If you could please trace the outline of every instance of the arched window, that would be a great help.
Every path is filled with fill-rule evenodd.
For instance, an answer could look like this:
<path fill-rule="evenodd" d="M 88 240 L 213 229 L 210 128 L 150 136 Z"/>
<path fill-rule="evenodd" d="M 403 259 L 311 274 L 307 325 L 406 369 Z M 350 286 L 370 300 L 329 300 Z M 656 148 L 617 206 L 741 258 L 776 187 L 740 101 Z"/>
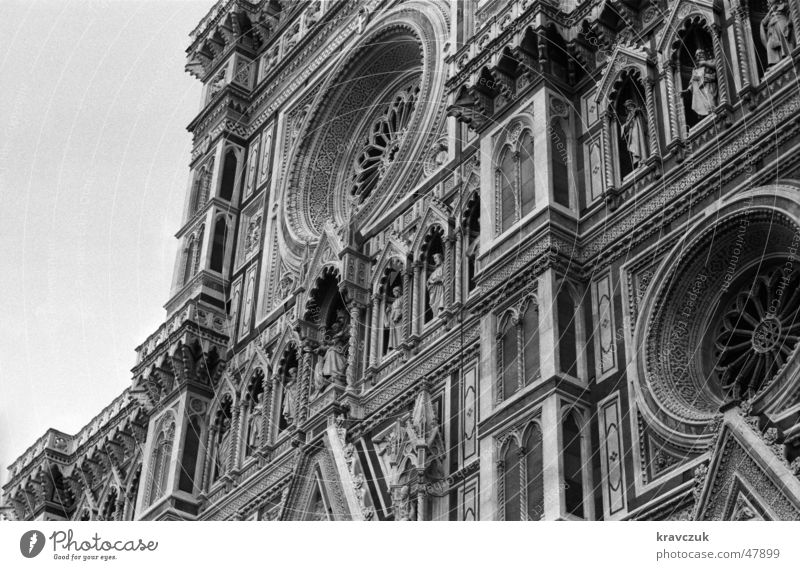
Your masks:
<path fill-rule="evenodd" d="M 516 183 L 516 162 L 514 159 L 512 150 L 508 147 L 503 153 L 500 163 L 500 167 L 497 172 L 497 183 L 500 189 L 501 231 L 505 231 L 511 227 L 518 219 L 517 215 L 518 207 L 515 187 Z"/>
<path fill-rule="evenodd" d="M 214 227 L 210 265 L 210 270 L 222 273 L 224 266 L 224 261 L 227 232 L 227 224 L 224 218 L 219 217 Z"/>
<path fill-rule="evenodd" d="M 236 181 L 237 167 L 237 160 L 235 151 L 230 149 L 226 152 L 223 164 L 222 177 L 220 188 L 220 196 L 222 199 L 230 201 L 232 198 L 234 193 Z"/>
<path fill-rule="evenodd" d="M 558 345 L 561 371 L 574 377 L 578 377 L 578 367 L 577 358 L 578 354 L 577 339 L 577 326 L 578 310 L 570 292 L 566 285 L 562 283 L 556 298 L 558 326 Z"/>
<path fill-rule="evenodd" d="M 569 170 L 569 142 L 562 123 L 562 118 L 552 118 L 549 130 L 551 147 L 552 180 L 553 186 L 553 198 L 556 203 L 568 208 L 570 207 Z"/>
<path fill-rule="evenodd" d="M 520 173 L 519 178 L 519 184 L 521 199 L 521 218 L 533 211 L 535 204 L 535 183 L 534 160 L 533 138 L 530 132 L 526 131 L 522 136 L 520 140 L 519 151 Z"/>
<path fill-rule="evenodd" d="M 175 430 L 175 423 L 171 422 L 168 428 L 162 429 L 157 436 L 153 451 L 150 473 L 150 484 L 148 497 L 145 502 L 149 506 L 166 493 L 167 487 L 173 438 Z"/>
<path fill-rule="evenodd" d="M 583 475 L 584 461 L 582 449 L 582 442 L 583 438 L 575 412 L 568 414 L 563 424 L 563 444 L 564 450 L 563 454 L 564 472 L 565 506 L 568 513 L 581 518 L 584 518 L 583 495 Z"/>
<path fill-rule="evenodd" d="M 536 424 L 532 424 L 527 430 L 523 444 L 525 460 L 525 479 L 527 519 L 537 521 L 544 518 L 544 490 L 543 467 L 542 434 L 540 427 Z"/>
<path fill-rule="evenodd" d="M 498 341 L 499 345 L 500 363 L 500 375 L 502 379 L 500 400 L 506 399 L 515 393 L 519 388 L 519 369 L 518 346 L 518 328 L 516 319 L 511 313 L 507 313 L 501 321 L 501 327 Z"/>
<path fill-rule="evenodd" d="M 467 294 L 474 290 L 476 283 L 475 279 L 477 258 L 479 254 L 480 230 L 480 199 L 477 192 L 472 199 L 472 203 L 469 207 L 463 231 L 465 264 L 464 284 Z"/>
<path fill-rule="evenodd" d="M 202 431 L 202 425 L 200 417 L 195 415 L 186 423 L 187 427 L 184 439 L 178 488 L 182 491 L 189 493 L 194 493 L 198 458 Z"/>
<path fill-rule="evenodd" d="M 522 319 L 522 337 L 524 368 L 524 384 L 527 385 L 535 379 L 540 377 L 539 329 L 538 306 L 536 300 L 531 298 L 523 308 L 524 311 Z"/>
<path fill-rule="evenodd" d="M 183 284 L 186 284 L 194 274 L 194 261 L 197 251 L 197 243 L 195 238 L 193 235 L 189 240 L 189 241 L 184 253 L 184 267 Z"/>
<path fill-rule="evenodd" d="M 509 521 L 522 521 L 521 498 L 520 449 L 514 438 L 511 438 L 506 447 L 503 457 L 503 494 L 504 520 Z"/>

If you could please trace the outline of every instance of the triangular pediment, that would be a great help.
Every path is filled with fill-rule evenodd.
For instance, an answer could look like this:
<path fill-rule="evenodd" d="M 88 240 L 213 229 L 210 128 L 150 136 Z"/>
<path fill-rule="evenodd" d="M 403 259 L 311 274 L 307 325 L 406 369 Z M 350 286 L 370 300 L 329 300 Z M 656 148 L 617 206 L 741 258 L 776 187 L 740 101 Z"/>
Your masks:
<path fill-rule="evenodd" d="M 419 252 L 421 245 L 431 226 L 439 225 L 446 234 L 449 223 L 449 214 L 446 209 L 445 205 L 441 203 L 438 199 L 431 197 L 429 201 L 422 217 L 417 231 L 411 245 L 411 251 L 415 253 Z"/>
<path fill-rule="evenodd" d="M 699 16 L 705 18 L 708 24 L 712 24 L 714 20 L 715 2 L 712 0 L 681 0 L 672 6 L 666 20 L 666 25 L 663 26 L 657 43 L 657 52 L 664 53 L 670 49 L 671 44 L 675 41 L 678 31 L 686 19 L 693 16 Z"/>
<path fill-rule="evenodd" d="M 694 515 L 696 520 L 731 520 L 734 516 L 743 519 L 754 519 L 758 517 L 769 520 L 800 520 L 800 481 L 792 473 L 788 465 L 764 439 L 763 435 L 757 430 L 757 423 L 751 418 L 745 418 L 737 407 L 726 411 L 707 466 L 698 467 L 702 480 Z"/>
<path fill-rule="evenodd" d="M 597 90 L 597 99 L 601 109 L 606 109 L 609 97 L 622 71 L 631 70 L 637 70 L 642 78 L 647 78 L 652 59 L 644 47 L 627 44 L 617 44 L 609 60 Z"/>

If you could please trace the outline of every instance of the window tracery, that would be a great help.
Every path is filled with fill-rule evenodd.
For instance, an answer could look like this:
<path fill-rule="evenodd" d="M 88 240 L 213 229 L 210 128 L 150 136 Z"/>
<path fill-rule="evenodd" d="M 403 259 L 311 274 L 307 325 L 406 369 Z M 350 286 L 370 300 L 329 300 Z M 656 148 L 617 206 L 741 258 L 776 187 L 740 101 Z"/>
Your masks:
<path fill-rule="evenodd" d="M 495 179 L 496 199 L 498 203 L 499 223 L 497 230 L 498 234 L 505 232 L 534 209 L 535 205 L 535 173 L 533 139 L 531 131 L 527 129 L 523 131 L 518 123 L 509 134 L 509 141 L 504 146 L 499 155 L 498 167 L 495 172 Z"/>
<path fill-rule="evenodd" d="M 537 299 L 532 295 L 527 295 L 515 306 L 506 310 L 498 320 L 498 328 L 496 337 L 498 381 L 496 389 L 498 404 L 505 400 L 541 376 L 540 375 L 539 316 Z"/>
<path fill-rule="evenodd" d="M 361 150 L 355 158 L 353 182 L 351 193 L 360 203 L 366 200 L 385 174 L 389 167 L 394 161 L 406 135 L 406 131 L 414 112 L 420 89 L 418 85 L 413 85 L 400 91 L 386 110 L 372 125 Z"/>

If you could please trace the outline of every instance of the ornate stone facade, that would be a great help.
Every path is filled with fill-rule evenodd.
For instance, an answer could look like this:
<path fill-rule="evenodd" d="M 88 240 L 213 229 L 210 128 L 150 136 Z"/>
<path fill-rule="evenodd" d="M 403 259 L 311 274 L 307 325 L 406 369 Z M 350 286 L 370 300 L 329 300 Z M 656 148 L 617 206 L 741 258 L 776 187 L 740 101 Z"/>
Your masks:
<path fill-rule="evenodd" d="M 800 286 L 800 98 L 796 86 L 798 1 L 555 2 L 536 0 L 351 0 L 296 2 L 219 0 L 192 33 L 187 70 L 204 83 L 204 107 L 189 126 L 194 138 L 183 226 L 165 322 L 138 349 L 131 387 L 74 437 L 51 429 L 11 466 L 0 513 L 9 519 L 370 520 L 771 520 L 800 518 Z"/>

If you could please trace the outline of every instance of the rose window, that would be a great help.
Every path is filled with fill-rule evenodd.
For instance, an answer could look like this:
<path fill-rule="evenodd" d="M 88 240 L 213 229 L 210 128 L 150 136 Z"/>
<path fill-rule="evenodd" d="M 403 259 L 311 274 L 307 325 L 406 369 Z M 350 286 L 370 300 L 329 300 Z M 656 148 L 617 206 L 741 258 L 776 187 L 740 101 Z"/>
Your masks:
<path fill-rule="evenodd" d="M 714 343 L 716 360 L 715 368 L 726 394 L 733 398 L 739 398 L 756 393 L 786 362 L 794 350 L 800 337 L 800 278 L 786 276 L 779 270 L 775 270 L 768 275 L 759 275 L 748 289 L 740 291 L 728 305 L 723 313 Z"/>
<path fill-rule="evenodd" d="M 414 110 L 419 92 L 419 86 L 411 86 L 398 93 L 386 111 L 375 121 L 370 129 L 362 149 L 356 157 L 352 193 L 361 203 L 367 198 L 395 160 L 400 149 Z"/>

